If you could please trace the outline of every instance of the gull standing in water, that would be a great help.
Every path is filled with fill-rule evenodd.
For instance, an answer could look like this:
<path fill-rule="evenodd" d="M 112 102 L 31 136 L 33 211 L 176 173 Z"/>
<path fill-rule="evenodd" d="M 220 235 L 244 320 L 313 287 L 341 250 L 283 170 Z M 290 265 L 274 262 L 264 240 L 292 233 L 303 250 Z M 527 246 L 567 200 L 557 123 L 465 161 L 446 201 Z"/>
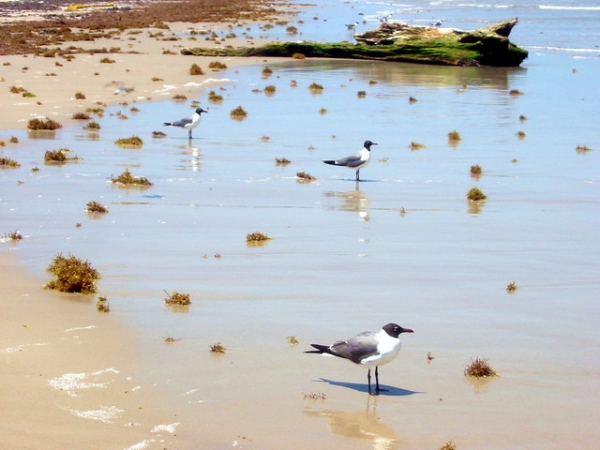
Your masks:
<path fill-rule="evenodd" d="M 201 108 L 197 108 L 191 118 L 183 118 L 177 121 L 171 122 L 165 122 L 164 124 L 165 126 L 176 127 L 182 128 L 188 130 L 188 135 L 189 139 L 192 139 L 192 129 L 198 126 L 200 122 L 201 117 L 201 113 L 207 113 L 209 112 Z"/>
<path fill-rule="evenodd" d="M 359 170 L 364 167 L 368 165 L 370 161 L 371 155 L 370 149 L 372 145 L 379 145 L 369 140 L 364 141 L 364 148 L 360 152 L 335 160 L 323 160 L 324 163 L 332 165 L 336 165 L 346 167 L 353 170 L 356 170 L 356 182 L 360 181 L 359 176 Z"/>

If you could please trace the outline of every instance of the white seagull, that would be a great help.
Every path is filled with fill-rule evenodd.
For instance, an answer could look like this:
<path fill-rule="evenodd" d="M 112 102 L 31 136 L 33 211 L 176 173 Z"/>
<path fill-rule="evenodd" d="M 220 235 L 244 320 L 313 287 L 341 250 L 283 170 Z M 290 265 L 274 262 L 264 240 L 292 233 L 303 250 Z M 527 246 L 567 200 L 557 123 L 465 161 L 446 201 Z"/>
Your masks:
<path fill-rule="evenodd" d="M 347 29 L 350 30 L 355 30 L 359 24 L 358 22 L 353 22 L 355 23 L 347 24 L 346 25 Z"/>
<path fill-rule="evenodd" d="M 359 176 L 359 170 L 369 164 L 371 156 L 370 149 L 372 145 L 379 145 L 369 140 L 364 141 L 364 148 L 359 152 L 345 157 L 337 160 L 323 160 L 324 163 L 332 165 L 336 165 L 346 167 L 350 169 L 356 170 L 356 182 L 360 181 Z"/>
<path fill-rule="evenodd" d="M 209 112 L 201 108 L 197 108 L 191 118 L 183 118 L 177 121 L 173 122 L 165 122 L 164 125 L 166 126 L 183 128 L 188 130 L 188 136 L 190 140 L 192 137 L 192 129 L 198 126 L 200 122 L 201 117 L 201 113 L 207 113 Z"/>
<path fill-rule="evenodd" d="M 378 20 L 382 23 L 386 23 L 392 18 L 393 14 L 391 13 L 383 17 L 378 18 Z"/>
<path fill-rule="evenodd" d="M 378 371 L 378 366 L 386 364 L 392 361 L 399 354 L 401 347 L 401 342 L 398 336 L 402 333 L 413 333 L 412 329 L 404 328 L 394 323 L 388 323 L 378 332 L 363 332 L 345 341 L 338 341 L 330 345 L 310 344 L 317 350 L 307 351 L 304 353 L 311 353 L 331 355 L 347 359 L 357 364 L 369 367 L 368 374 L 368 388 L 369 394 L 373 395 L 371 388 L 371 371 L 370 367 L 375 366 L 375 376 L 376 382 L 375 395 L 384 390 L 379 388 Z"/>

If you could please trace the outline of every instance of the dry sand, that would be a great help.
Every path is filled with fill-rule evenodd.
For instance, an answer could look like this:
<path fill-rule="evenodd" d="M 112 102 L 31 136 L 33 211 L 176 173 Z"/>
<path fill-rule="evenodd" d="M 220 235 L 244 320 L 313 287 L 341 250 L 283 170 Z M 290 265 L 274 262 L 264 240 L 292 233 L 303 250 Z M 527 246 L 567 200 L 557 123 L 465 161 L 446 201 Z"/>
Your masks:
<path fill-rule="evenodd" d="M 11 55 L 0 57 L 0 130 L 25 129 L 30 119 L 49 117 L 65 126 L 70 123 L 73 114 L 103 105 L 170 99 L 177 95 L 186 96 L 188 106 L 192 100 L 203 100 L 191 97 L 198 92 L 198 87 L 212 78 L 218 77 L 218 73 L 208 68 L 209 62 L 218 60 L 226 64 L 229 69 L 236 66 L 265 63 L 268 58 L 223 58 L 182 56 L 179 51 L 184 47 L 247 46 L 265 43 L 258 39 L 247 41 L 236 38 L 228 38 L 219 43 L 199 37 L 195 40 L 185 39 L 172 41 L 163 39 L 193 29 L 197 31 L 227 31 L 226 25 L 174 23 L 169 25 L 170 30 L 145 29 L 139 35 L 126 31 L 112 39 L 98 39 L 92 42 L 78 42 L 73 44 L 86 50 L 120 48 L 123 53 L 76 54 L 73 60 L 55 57 Z M 9 93 L 12 86 L 22 88 L 36 96 L 26 98 L 20 93 Z M 189 70 L 193 63 L 202 67 L 204 75 L 190 75 Z M 7 139 L 6 132 L 0 131 L 0 139 Z M 82 93 L 86 99 L 76 99 L 76 93 Z M 110 59 L 115 63 L 101 63 L 104 58 Z M 127 88 L 134 90 L 118 92 L 119 88 Z M 150 37 L 158 33 L 163 33 L 163 37 Z"/>

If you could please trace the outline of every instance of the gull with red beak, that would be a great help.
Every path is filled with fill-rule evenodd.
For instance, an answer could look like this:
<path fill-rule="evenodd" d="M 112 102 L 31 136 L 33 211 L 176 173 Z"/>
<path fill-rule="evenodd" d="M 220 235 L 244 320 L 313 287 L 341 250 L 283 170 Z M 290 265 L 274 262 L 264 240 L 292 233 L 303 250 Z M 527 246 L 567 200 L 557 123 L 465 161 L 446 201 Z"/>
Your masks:
<path fill-rule="evenodd" d="M 345 341 L 338 341 L 330 345 L 310 344 L 315 350 L 304 352 L 309 353 L 331 355 L 350 360 L 351 362 L 368 367 L 368 388 L 369 394 L 373 395 L 371 388 L 371 367 L 375 366 L 375 381 L 376 379 L 375 395 L 384 390 L 380 388 L 378 377 L 378 366 L 386 364 L 392 361 L 399 354 L 401 347 L 400 334 L 405 333 L 413 333 L 412 329 L 404 328 L 394 323 L 388 323 L 378 332 L 363 332 Z"/>

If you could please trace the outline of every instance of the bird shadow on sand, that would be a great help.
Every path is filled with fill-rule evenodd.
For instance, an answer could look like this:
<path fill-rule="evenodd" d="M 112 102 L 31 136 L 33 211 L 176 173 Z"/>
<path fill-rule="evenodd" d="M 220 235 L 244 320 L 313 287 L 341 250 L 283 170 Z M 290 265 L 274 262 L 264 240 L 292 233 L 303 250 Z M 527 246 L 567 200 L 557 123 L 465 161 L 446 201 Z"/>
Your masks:
<path fill-rule="evenodd" d="M 379 393 L 380 396 L 407 396 L 417 394 L 422 394 L 423 392 L 414 391 L 396 387 L 387 385 L 380 384 L 381 389 Z M 321 378 L 316 381 L 320 382 L 327 383 L 334 386 L 339 386 L 354 390 L 359 392 L 363 392 L 367 393 L 369 392 L 367 384 L 360 383 L 356 383 L 342 382 Z"/>

